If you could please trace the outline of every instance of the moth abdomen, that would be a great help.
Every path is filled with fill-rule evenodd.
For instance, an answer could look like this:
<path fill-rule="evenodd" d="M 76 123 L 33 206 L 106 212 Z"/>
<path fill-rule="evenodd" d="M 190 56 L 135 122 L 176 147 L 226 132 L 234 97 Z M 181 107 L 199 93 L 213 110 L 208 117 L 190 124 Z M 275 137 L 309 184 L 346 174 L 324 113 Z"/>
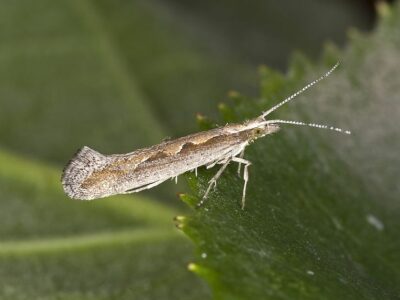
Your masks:
<path fill-rule="evenodd" d="M 106 165 L 107 161 L 107 157 L 100 153 L 86 146 L 84 147 L 77 151 L 77 152 L 64 169 L 61 180 L 65 193 L 70 197 L 74 199 L 88 200 L 93 199 L 89 192 L 82 188 L 82 184 L 86 179 L 92 175 L 92 173 L 101 169 Z"/>

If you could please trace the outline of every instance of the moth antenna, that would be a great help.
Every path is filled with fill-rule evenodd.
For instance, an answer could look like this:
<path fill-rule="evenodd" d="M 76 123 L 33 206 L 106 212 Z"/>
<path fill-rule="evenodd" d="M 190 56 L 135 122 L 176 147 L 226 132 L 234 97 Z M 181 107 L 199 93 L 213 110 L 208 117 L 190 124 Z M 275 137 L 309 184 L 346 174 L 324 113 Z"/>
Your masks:
<path fill-rule="evenodd" d="M 337 62 L 332 68 L 323 75 L 317 79 L 308 84 L 290 96 L 274 106 L 266 111 L 262 113 L 261 118 L 264 118 L 271 113 L 280 107 L 289 102 L 305 91 L 313 86 L 330 75 L 339 65 L 341 63 Z"/>
<path fill-rule="evenodd" d="M 266 123 L 262 123 L 266 125 L 271 124 L 287 124 L 303 126 L 313 127 L 317 128 L 330 130 L 346 134 L 351 134 L 351 131 L 335 127 L 322 124 L 311 123 L 307 123 L 298 121 L 280 120 L 269 120 L 264 122 Z"/>

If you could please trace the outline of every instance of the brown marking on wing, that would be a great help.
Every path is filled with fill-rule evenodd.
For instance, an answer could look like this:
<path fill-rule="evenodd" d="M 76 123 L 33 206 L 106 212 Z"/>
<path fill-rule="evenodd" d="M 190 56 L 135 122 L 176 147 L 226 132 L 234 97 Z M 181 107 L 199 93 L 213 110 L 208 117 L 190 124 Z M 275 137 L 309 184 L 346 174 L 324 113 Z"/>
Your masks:
<path fill-rule="evenodd" d="M 219 135 L 221 136 L 216 136 L 209 139 L 203 143 L 203 146 L 208 146 L 208 147 L 213 145 L 222 143 L 226 143 L 233 139 L 235 137 L 232 135 Z"/>
<path fill-rule="evenodd" d="M 246 131 L 242 131 L 240 132 L 228 134 L 222 134 L 218 136 L 215 136 L 209 139 L 202 144 L 202 146 L 207 147 L 220 144 L 235 144 L 239 141 L 237 140 L 244 141 L 248 140 L 248 135 L 250 134 Z"/>
<path fill-rule="evenodd" d="M 163 151 L 160 151 L 150 156 L 146 159 L 141 162 L 143 163 L 150 162 L 158 160 L 164 158 L 168 157 L 169 155 Z"/>
<path fill-rule="evenodd" d="M 213 137 L 219 135 L 219 132 L 216 130 L 211 130 L 209 131 L 201 132 L 186 136 L 175 140 L 169 141 L 164 144 L 157 145 L 160 150 L 163 149 L 163 151 L 169 155 L 174 155 L 181 152 L 182 150 L 185 152 L 189 151 L 189 147 L 193 149 L 196 145 L 200 145 L 208 140 Z"/>
<path fill-rule="evenodd" d="M 197 148 L 198 146 L 199 145 L 192 142 L 185 142 L 187 143 L 183 144 L 179 152 L 181 154 L 185 154 L 192 151 L 192 150 Z"/>
<path fill-rule="evenodd" d="M 221 129 L 219 132 L 215 132 L 211 134 L 198 135 L 193 138 L 188 138 L 185 142 L 181 147 L 180 151 L 176 153 L 182 154 L 186 154 L 193 151 L 200 151 L 212 147 L 216 145 L 230 145 L 238 143 L 238 141 L 248 141 L 252 130 L 238 131 L 240 132 L 230 133 L 225 132 Z"/>
<path fill-rule="evenodd" d="M 219 146 L 236 144 L 240 141 L 244 141 L 248 140 L 249 136 L 249 132 L 244 131 L 244 132 L 233 133 L 229 134 L 223 134 L 210 137 L 207 139 L 203 139 L 202 142 L 196 143 L 191 142 L 186 142 L 182 147 L 179 154 L 186 154 L 192 152 L 201 151 L 212 147 Z"/>
<path fill-rule="evenodd" d="M 156 153 L 153 151 L 147 151 L 149 152 L 143 151 L 137 151 L 138 153 L 137 154 L 133 153 L 132 154 L 128 156 L 114 157 L 114 160 L 109 164 L 109 168 L 118 170 L 122 168 L 125 169 L 130 168 L 130 169 L 134 168 L 142 162 L 148 159 L 148 157 L 153 155 Z"/>
<path fill-rule="evenodd" d="M 173 140 L 166 141 L 148 148 L 139 149 L 127 155 L 111 155 L 114 159 L 109 165 L 107 169 L 117 172 L 121 169 L 128 170 L 137 169 L 139 166 L 144 167 L 148 163 L 165 158 L 174 156 L 178 154 L 186 154 L 192 151 L 200 151 L 219 144 L 234 144 L 239 140 L 241 141 L 248 140 L 248 131 L 240 131 L 232 133 L 232 129 L 242 125 L 231 124 L 224 127 L 193 134 Z"/>
<path fill-rule="evenodd" d="M 102 170 L 95 171 L 87 178 L 82 182 L 81 187 L 84 189 L 88 189 L 102 182 L 106 181 L 110 181 L 110 179 L 115 179 L 126 174 L 127 172 L 123 170 L 119 169 L 111 169 L 107 168 Z"/>
<path fill-rule="evenodd" d="M 222 135 L 220 136 L 211 136 L 203 137 L 195 139 L 191 139 L 180 146 L 180 150 L 173 154 L 176 154 L 183 155 L 203 149 L 207 148 L 215 144 L 216 143 L 224 143 L 228 142 L 229 138 L 229 136 Z"/>

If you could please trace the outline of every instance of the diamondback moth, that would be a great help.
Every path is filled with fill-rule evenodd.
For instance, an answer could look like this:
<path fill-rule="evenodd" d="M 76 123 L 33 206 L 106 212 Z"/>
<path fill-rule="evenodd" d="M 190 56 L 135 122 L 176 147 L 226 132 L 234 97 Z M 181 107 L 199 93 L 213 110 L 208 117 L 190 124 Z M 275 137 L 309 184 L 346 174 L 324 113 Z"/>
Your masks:
<path fill-rule="evenodd" d="M 291 101 L 297 96 L 328 76 L 339 66 L 338 62 L 326 73 L 279 103 L 264 112 L 259 116 L 243 123 L 231 124 L 179 138 L 165 141 L 157 145 L 141 149 L 125 154 L 104 155 L 86 146 L 80 149 L 66 166 L 62 176 L 62 183 L 65 193 L 73 199 L 88 200 L 106 197 L 118 194 L 129 194 L 152 188 L 171 178 L 175 178 L 188 171 L 195 171 L 197 176 L 197 168 L 204 166 L 208 169 L 218 165 L 222 165 L 210 181 L 207 189 L 197 206 L 201 206 L 207 198 L 212 187 L 215 187 L 218 179 L 222 174 L 230 162 L 237 162 L 239 166 L 238 170 L 239 176 L 241 164 L 244 165 L 243 175 L 244 183 L 242 195 L 242 209 L 245 205 L 246 192 L 249 175 L 248 169 L 252 162 L 243 158 L 245 148 L 257 139 L 276 132 L 280 129 L 280 124 L 287 124 L 312 127 L 331 130 L 350 135 L 350 131 L 326 125 L 285 120 L 269 120 L 265 118 L 283 105 Z"/>

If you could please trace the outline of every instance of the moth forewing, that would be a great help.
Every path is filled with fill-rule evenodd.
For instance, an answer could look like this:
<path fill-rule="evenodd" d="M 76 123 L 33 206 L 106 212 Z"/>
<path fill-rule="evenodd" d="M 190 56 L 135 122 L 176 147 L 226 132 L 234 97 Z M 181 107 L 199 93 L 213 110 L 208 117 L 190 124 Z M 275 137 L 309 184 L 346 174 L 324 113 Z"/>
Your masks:
<path fill-rule="evenodd" d="M 210 168 L 218 164 L 223 165 L 210 181 L 207 189 L 199 205 L 203 204 L 210 191 L 231 161 L 239 164 L 238 172 L 240 173 L 240 165 L 244 164 L 243 173 L 244 184 L 242 195 L 242 208 L 244 208 L 246 193 L 246 189 L 249 177 L 248 169 L 251 163 L 243 157 L 244 149 L 253 141 L 266 135 L 274 133 L 280 129 L 280 124 L 289 124 L 321 128 L 349 134 L 350 132 L 335 127 L 318 124 L 284 120 L 267 120 L 266 116 L 285 104 L 291 101 L 297 96 L 331 74 L 338 64 L 336 64 L 332 69 L 300 90 L 264 112 L 258 117 L 240 124 L 231 124 L 218 128 L 193 134 L 173 140 L 169 140 L 148 148 L 143 148 L 127 154 L 104 155 L 86 146 L 80 149 L 65 168 L 62 177 L 62 183 L 64 190 L 69 197 L 82 200 L 89 200 L 119 194 L 132 193 L 151 188 L 167 180 L 178 176 L 188 171 L 195 170 L 197 175 L 197 168 L 203 166 Z"/>
<path fill-rule="evenodd" d="M 105 197 L 117 194 L 132 193 L 153 187 L 167 180 L 199 167 L 226 163 L 227 160 L 240 154 L 250 141 L 260 136 L 262 132 L 255 128 L 254 123 L 244 124 L 233 124 L 173 140 L 167 141 L 157 145 L 126 154 L 104 155 L 85 146 L 78 152 L 66 167 L 62 179 L 64 189 L 68 196 L 75 199 L 88 200 Z M 269 126 L 269 132 L 276 126 Z"/>

